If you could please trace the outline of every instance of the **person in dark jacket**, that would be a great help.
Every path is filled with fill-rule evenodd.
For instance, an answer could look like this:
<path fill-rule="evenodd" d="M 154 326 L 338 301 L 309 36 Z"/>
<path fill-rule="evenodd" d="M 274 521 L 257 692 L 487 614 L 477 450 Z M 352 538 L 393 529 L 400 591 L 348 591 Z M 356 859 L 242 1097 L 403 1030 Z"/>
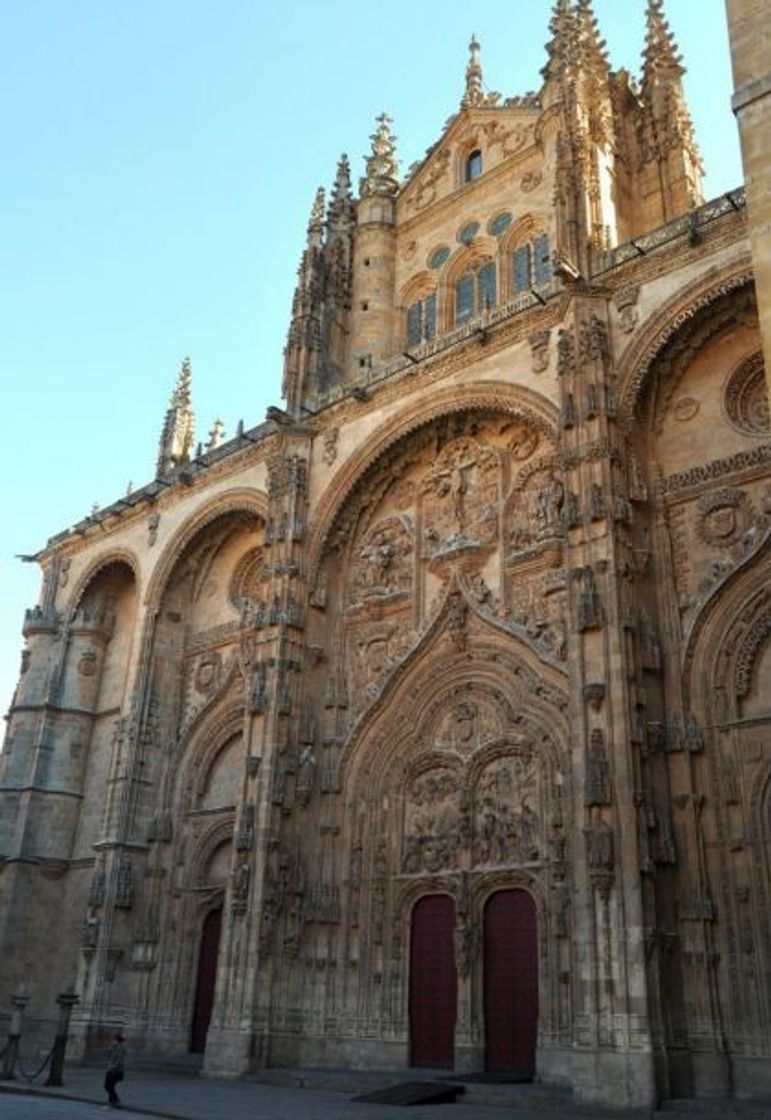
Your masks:
<path fill-rule="evenodd" d="M 114 1086 L 123 1080 L 124 1076 L 126 1050 L 124 1042 L 124 1036 L 120 1033 L 116 1033 L 108 1057 L 108 1063 L 104 1083 L 104 1088 L 108 1095 L 109 1106 L 119 1107 L 121 1103 Z"/>

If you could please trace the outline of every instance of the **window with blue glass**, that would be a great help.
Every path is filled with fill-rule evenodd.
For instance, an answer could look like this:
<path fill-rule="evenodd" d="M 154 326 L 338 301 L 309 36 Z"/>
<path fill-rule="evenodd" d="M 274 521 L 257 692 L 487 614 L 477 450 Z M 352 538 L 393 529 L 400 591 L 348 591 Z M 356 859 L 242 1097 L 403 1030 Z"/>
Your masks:
<path fill-rule="evenodd" d="M 476 149 L 470 153 L 466 160 L 465 169 L 465 181 L 470 182 L 480 177 L 483 169 L 482 154 L 480 150 Z"/>
<path fill-rule="evenodd" d="M 548 238 L 546 234 L 536 237 L 533 243 L 534 272 L 535 276 L 535 286 L 538 287 L 548 285 L 551 279 L 551 263 Z"/>
<path fill-rule="evenodd" d="M 513 260 L 513 270 L 514 290 L 517 295 L 531 290 L 531 249 L 529 243 L 518 248 L 514 251 Z"/>
<path fill-rule="evenodd" d="M 457 280 L 455 288 L 455 322 L 461 324 L 486 310 L 492 309 L 497 304 L 497 281 L 496 266 L 494 262 L 488 262 L 477 270 L 466 273 Z"/>
<path fill-rule="evenodd" d="M 431 293 L 421 300 L 416 301 L 407 309 L 407 346 L 412 347 L 434 338 L 436 333 L 436 293 Z"/>

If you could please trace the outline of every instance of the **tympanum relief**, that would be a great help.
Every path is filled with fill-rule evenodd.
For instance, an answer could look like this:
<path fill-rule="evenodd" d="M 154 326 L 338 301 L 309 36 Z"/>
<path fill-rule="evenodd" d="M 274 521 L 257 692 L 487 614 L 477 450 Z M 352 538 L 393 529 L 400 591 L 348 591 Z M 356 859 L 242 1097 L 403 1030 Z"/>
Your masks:
<path fill-rule="evenodd" d="M 367 708 L 379 695 L 387 679 L 420 637 L 447 599 L 449 581 L 460 578 L 481 613 L 518 627 L 519 636 L 555 659 L 564 657 L 562 585 L 555 574 L 562 558 L 561 546 L 568 502 L 550 438 L 528 419 L 477 412 L 455 414 L 429 423 L 389 451 L 371 469 L 338 515 L 328 540 L 325 570 L 317 582 L 327 590 L 313 601 L 325 611 L 326 640 L 337 602 L 342 608 L 337 618 L 353 716 Z M 535 542 L 544 554 L 534 568 L 514 571 L 509 555 Z"/>

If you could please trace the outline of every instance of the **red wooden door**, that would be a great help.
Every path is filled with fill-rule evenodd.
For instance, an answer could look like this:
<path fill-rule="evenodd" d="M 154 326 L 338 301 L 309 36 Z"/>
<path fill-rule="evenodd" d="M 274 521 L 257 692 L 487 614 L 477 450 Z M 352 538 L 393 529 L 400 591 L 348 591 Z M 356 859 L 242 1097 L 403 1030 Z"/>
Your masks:
<path fill-rule="evenodd" d="M 191 1031 L 190 1051 L 201 1053 L 205 1050 L 207 1033 L 213 1006 L 218 954 L 221 933 L 222 909 L 217 909 L 209 912 L 204 920 L 199 953 L 195 1000 Z"/>
<path fill-rule="evenodd" d="M 531 896 L 523 890 L 507 890 L 492 894 L 485 908 L 484 937 L 484 1003 L 487 1070 L 529 1076 L 534 1075 L 538 1012 L 538 962 L 536 909 Z"/>
<path fill-rule="evenodd" d="M 410 1031 L 410 1061 L 412 1066 L 452 1069 L 454 1064 L 454 1043 L 457 1003 L 457 983 L 454 948 L 455 909 L 453 900 L 447 895 L 429 895 L 420 899 L 413 908 L 410 950 L 410 982 L 409 1005 Z"/>

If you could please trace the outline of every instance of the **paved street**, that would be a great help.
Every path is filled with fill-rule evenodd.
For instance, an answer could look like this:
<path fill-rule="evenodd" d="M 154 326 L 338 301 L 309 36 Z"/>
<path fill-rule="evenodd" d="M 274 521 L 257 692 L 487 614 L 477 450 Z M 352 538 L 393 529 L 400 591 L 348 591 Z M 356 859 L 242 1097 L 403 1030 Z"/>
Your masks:
<path fill-rule="evenodd" d="M 249 1080 L 231 1081 L 203 1078 L 192 1072 L 129 1069 L 125 1082 L 119 1088 L 124 1105 L 118 1114 L 128 1119 L 152 1116 L 175 1120 L 397 1120 L 404 1112 L 395 1106 L 351 1101 L 351 1092 L 319 1087 L 305 1088 Z M 500 1120 L 505 1116 L 516 1116 L 516 1120 L 584 1120 L 588 1117 L 606 1117 L 610 1114 L 575 1108 L 567 1097 L 539 1086 L 491 1086 L 468 1084 L 465 1103 L 409 1107 L 408 1120 Z M 0 1082 L 0 1117 L 4 1120 L 93 1120 L 113 1114 L 105 1104 L 102 1069 L 70 1066 L 65 1073 L 66 1087 L 61 1090 L 27 1090 L 23 1085 Z M 751 1105 L 734 1102 L 684 1102 L 681 1107 L 666 1106 L 666 1111 L 655 1114 L 661 1120 L 769 1120 L 771 1110 L 759 1104 Z"/>

